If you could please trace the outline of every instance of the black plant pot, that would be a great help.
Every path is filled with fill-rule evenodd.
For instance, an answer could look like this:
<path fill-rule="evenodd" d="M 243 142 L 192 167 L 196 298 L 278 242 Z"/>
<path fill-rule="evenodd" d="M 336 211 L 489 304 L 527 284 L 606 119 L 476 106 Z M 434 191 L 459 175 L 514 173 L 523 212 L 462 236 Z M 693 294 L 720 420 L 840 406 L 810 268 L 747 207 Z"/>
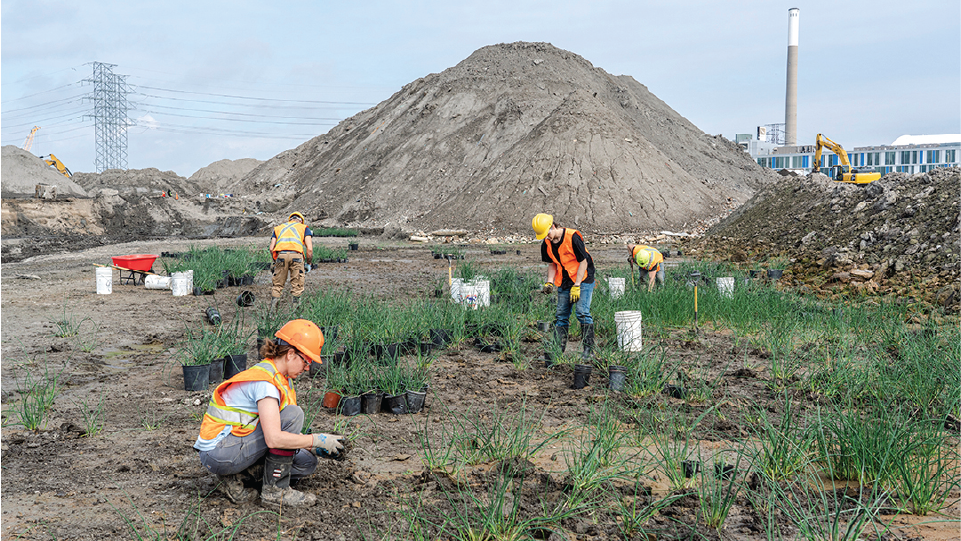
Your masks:
<path fill-rule="evenodd" d="M 777 280 L 781 278 L 783 274 L 783 269 L 767 269 L 767 277 L 772 280 Z"/>
<path fill-rule="evenodd" d="M 241 285 L 253 285 L 254 283 L 254 275 L 250 274 L 246 274 L 241 277 Z"/>
<path fill-rule="evenodd" d="M 685 478 L 691 478 L 700 471 L 701 465 L 699 461 L 688 460 L 690 461 L 682 461 L 682 470 Z"/>
<path fill-rule="evenodd" d="M 201 365 L 183 365 L 184 387 L 186 391 L 199 391 L 207 389 L 210 369 L 210 364 L 205 364 Z"/>
<path fill-rule="evenodd" d="M 310 378 L 322 378 L 326 377 L 328 368 L 332 364 L 333 356 L 331 355 L 321 355 L 321 362 L 314 362 L 310 363 L 309 373 L 308 374 Z"/>
<path fill-rule="evenodd" d="M 445 329 L 430 329 L 430 338 L 432 346 L 439 348 L 445 348 L 451 341 L 451 332 Z"/>
<path fill-rule="evenodd" d="M 521 250 L 516 250 L 516 255 L 520 256 L 521 254 Z"/>
<path fill-rule="evenodd" d="M 338 408 L 340 414 L 346 416 L 354 416 L 359 414 L 361 410 L 361 396 L 345 396 L 341 398 Z"/>
<path fill-rule="evenodd" d="M 441 259 L 442 254 L 438 253 L 434 253 L 433 256 L 434 259 Z"/>
<path fill-rule="evenodd" d="M 255 303 L 256 297 L 252 292 L 248 291 L 242 291 L 236 300 L 237 305 L 243 307 L 247 307 L 251 306 Z"/>
<path fill-rule="evenodd" d="M 761 275 L 762 271 L 760 270 L 749 270 L 749 276 L 752 278 L 757 278 Z"/>
<path fill-rule="evenodd" d="M 382 402 L 384 397 L 384 393 L 377 391 L 371 391 L 361 395 L 361 412 L 365 414 L 375 414 L 380 412 L 382 406 Z"/>
<path fill-rule="evenodd" d="M 224 378 L 229 379 L 247 369 L 247 354 L 238 354 L 236 355 L 229 355 L 224 358 Z"/>
<path fill-rule="evenodd" d="M 260 360 L 261 359 L 263 359 L 262 354 L 261 356 L 260 351 L 263 346 L 265 342 L 265 338 L 260 336 L 257 337 L 256 346 L 256 358 Z"/>
<path fill-rule="evenodd" d="M 338 325 L 331 325 L 333 326 L 320 327 L 321 331 L 323 334 L 325 342 L 326 343 L 330 342 L 337 339 L 339 327 Z"/>
<path fill-rule="evenodd" d="M 714 463 L 715 477 L 718 479 L 728 480 L 732 479 L 735 473 L 735 465 L 726 465 L 722 463 Z"/>
<path fill-rule="evenodd" d="M 546 333 L 551 331 L 551 323 L 547 321 L 537 321 L 536 324 L 538 332 Z"/>
<path fill-rule="evenodd" d="M 348 246 L 349 250 L 353 251 L 357 251 L 359 248 L 359 244 L 357 243 L 349 243 Z"/>
<path fill-rule="evenodd" d="M 205 312 L 206 317 L 209 323 L 213 325 L 218 325 L 222 322 L 222 318 L 218 310 L 214 307 L 208 307 Z"/>
<path fill-rule="evenodd" d="M 383 397 L 382 410 L 389 413 L 398 414 L 403 414 L 407 413 L 406 391 L 396 395 L 387 395 Z"/>
<path fill-rule="evenodd" d="M 666 385 L 665 388 L 666 393 L 673 398 L 680 399 L 685 399 L 686 395 L 686 391 L 683 387 L 672 385 Z"/>
<path fill-rule="evenodd" d="M 421 356 L 425 356 L 430 355 L 433 344 L 430 342 L 420 342 L 418 346 L 418 351 Z"/>
<path fill-rule="evenodd" d="M 343 351 L 338 351 L 333 354 L 333 364 L 344 364 L 349 358 L 347 352 Z"/>
<path fill-rule="evenodd" d="M 377 361 L 387 362 L 388 361 L 395 360 L 399 354 L 400 347 L 400 343 L 392 343 L 388 344 L 377 344 L 373 346 L 372 351 L 373 355 Z"/>
<path fill-rule="evenodd" d="M 626 367 L 622 366 L 613 365 L 609 367 L 609 376 L 608 389 L 615 391 L 623 391 L 624 389 L 626 378 Z"/>
<path fill-rule="evenodd" d="M 407 390 L 406 392 L 407 412 L 412 414 L 417 413 L 423 408 L 426 398 L 426 391 L 417 391 Z"/>
<path fill-rule="evenodd" d="M 574 380 L 572 388 L 575 389 L 583 389 L 589 382 L 590 375 L 592 371 L 591 365 L 584 365 L 578 364 L 574 366 Z"/>
<path fill-rule="evenodd" d="M 216 385 L 220 383 L 224 380 L 224 371 L 225 359 L 222 358 L 217 360 L 212 361 L 209 367 L 208 384 Z"/>

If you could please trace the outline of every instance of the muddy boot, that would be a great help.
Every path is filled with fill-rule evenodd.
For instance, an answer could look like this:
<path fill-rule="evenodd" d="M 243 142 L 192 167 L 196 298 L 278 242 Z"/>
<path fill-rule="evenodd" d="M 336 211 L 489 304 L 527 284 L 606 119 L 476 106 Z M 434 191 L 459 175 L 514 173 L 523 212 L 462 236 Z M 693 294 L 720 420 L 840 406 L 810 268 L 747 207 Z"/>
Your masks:
<path fill-rule="evenodd" d="M 594 339 L 595 335 L 594 330 L 594 324 L 582 324 L 581 326 L 583 349 L 581 357 L 582 361 L 590 361 L 593 357 L 592 351 L 594 344 Z"/>
<path fill-rule="evenodd" d="M 218 475 L 219 489 L 232 503 L 240 504 L 252 501 L 257 497 L 257 491 L 252 488 L 245 488 L 243 480 L 243 474 L 234 474 L 230 475 Z"/>
<path fill-rule="evenodd" d="M 269 311 L 271 313 L 275 313 L 277 308 L 278 303 L 280 299 L 278 298 L 272 298 Z"/>
<path fill-rule="evenodd" d="M 558 346 L 562 355 L 565 351 L 568 340 L 568 334 L 569 326 L 555 326 L 554 331 L 555 338 L 555 342 Z"/>
<path fill-rule="evenodd" d="M 304 507 L 312 505 L 317 501 L 314 495 L 298 491 L 290 487 L 290 473 L 294 455 L 285 456 L 274 454 L 268 451 L 264 468 L 263 487 L 261 493 L 261 501 L 264 506 L 279 509 L 286 507 Z"/>

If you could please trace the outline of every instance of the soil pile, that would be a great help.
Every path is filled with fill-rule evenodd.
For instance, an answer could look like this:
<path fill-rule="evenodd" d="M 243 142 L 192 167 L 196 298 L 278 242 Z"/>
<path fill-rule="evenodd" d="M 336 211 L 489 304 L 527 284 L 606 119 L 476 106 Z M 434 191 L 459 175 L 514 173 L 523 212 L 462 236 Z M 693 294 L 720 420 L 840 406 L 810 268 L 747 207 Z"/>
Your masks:
<path fill-rule="evenodd" d="M 2 159 L 0 159 L 0 176 L 2 180 L 2 198 L 36 195 L 36 184 L 54 185 L 57 189 L 57 193 L 62 196 L 85 197 L 86 191 L 72 179 L 62 175 L 43 160 L 29 152 L 13 145 L 2 146 Z"/>
<path fill-rule="evenodd" d="M 773 177 L 731 142 L 719 136 L 706 135 L 629 76 L 612 76 L 579 56 L 546 43 L 515 43 L 483 47 L 453 68 L 411 82 L 387 100 L 344 121 L 327 133 L 262 163 L 241 181 L 238 193 L 265 193 L 261 208 L 267 212 L 300 210 L 314 223 L 412 231 L 451 228 L 529 233 L 529 221 L 535 212 L 551 212 L 557 221 L 593 233 L 691 228 L 749 197 Z"/>
<path fill-rule="evenodd" d="M 779 256 L 792 258 L 791 277 L 808 288 L 834 294 L 847 291 L 887 293 L 921 299 L 956 311 L 961 294 L 958 279 L 961 268 L 961 217 L 958 206 L 961 195 L 961 169 L 950 168 L 914 175 L 894 172 L 869 185 L 840 184 L 818 173 L 804 177 L 784 176 L 779 183 L 763 190 L 729 217 L 708 231 L 703 238 L 690 242 L 696 253 L 736 261 L 762 260 L 767 257 Z"/>
<path fill-rule="evenodd" d="M 252 158 L 244 158 L 236 160 L 225 159 L 214 162 L 207 166 L 198 170 L 187 179 L 192 182 L 213 190 L 214 194 L 231 193 L 231 187 L 252 170 L 263 162 Z"/>

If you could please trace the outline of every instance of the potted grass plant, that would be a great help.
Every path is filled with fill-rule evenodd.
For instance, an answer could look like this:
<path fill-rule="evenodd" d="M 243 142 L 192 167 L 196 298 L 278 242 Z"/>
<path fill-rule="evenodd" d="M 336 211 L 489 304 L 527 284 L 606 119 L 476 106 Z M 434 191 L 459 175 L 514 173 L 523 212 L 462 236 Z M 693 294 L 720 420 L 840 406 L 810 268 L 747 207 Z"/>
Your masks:
<path fill-rule="evenodd" d="M 193 330 L 187 327 L 177 355 L 183 369 L 185 391 L 192 391 L 205 390 L 209 383 L 209 379 L 211 363 L 218 357 L 218 341 L 217 332 L 205 329 Z"/>

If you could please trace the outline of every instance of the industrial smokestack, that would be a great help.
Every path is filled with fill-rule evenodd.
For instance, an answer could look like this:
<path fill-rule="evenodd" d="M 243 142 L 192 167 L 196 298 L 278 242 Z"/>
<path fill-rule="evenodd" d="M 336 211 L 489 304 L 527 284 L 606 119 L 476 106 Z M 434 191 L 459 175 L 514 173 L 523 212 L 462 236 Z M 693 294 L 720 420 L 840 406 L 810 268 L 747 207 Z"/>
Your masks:
<path fill-rule="evenodd" d="M 797 145 L 797 75 L 799 20 L 799 8 L 790 8 L 789 13 L 788 46 L 785 115 L 785 144 L 789 146 Z"/>

